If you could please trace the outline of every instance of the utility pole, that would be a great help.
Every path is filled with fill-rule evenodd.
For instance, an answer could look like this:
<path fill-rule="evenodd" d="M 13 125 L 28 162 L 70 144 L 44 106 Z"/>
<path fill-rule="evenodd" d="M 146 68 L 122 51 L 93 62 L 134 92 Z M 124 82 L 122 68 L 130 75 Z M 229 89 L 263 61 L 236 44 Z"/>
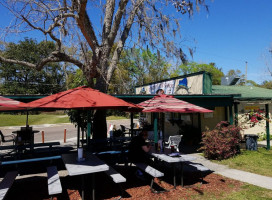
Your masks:
<path fill-rule="evenodd" d="M 246 65 L 245 72 L 245 85 L 247 82 L 247 66 L 248 62 L 246 61 L 245 60 Z"/>

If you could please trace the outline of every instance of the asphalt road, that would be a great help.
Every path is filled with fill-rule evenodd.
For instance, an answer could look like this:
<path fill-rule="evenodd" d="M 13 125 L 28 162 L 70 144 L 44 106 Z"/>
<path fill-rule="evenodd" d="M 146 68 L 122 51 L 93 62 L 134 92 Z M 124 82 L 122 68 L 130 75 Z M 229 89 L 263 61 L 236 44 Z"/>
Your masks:
<path fill-rule="evenodd" d="M 38 130 L 41 132 L 35 133 L 34 138 L 35 143 L 42 142 L 42 131 L 44 131 L 44 138 L 45 142 L 54 141 L 59 141 L 63 142 L 64 140 L 64 131 L 66 128 L 66 139 L 76 138 L 77 136 L 77 129 L 74 124 L 66 123 L 62 123 L 64 124 L 54 124 L 34 125 L 29 125 L 33 127 L 33 130 Z M 108 120 L 107 123 L 109 128 L 109 124 L 115 124 L 118 130 L 120 128 L 120 124 L 125 125 L 123 126 L 129 127 L 130 125 L 130 119 L 123 119 L 119 120 Z M 6 135 L 12 134 L 12 131 L 20 130 L 20 126 L 16 126 L 12 127 L 0 127 L 0 130 L 4 133 L 2 134 Z M 135 119 L 134 122 L 135 122 L 139 121 Z"/>

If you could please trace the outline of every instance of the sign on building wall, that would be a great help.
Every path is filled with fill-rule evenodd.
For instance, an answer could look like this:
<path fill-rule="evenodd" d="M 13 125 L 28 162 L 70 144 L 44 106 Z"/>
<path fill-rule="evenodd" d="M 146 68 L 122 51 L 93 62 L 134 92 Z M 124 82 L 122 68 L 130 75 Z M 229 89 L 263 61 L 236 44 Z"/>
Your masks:
<path fill-rule="evenodd" d="M 258 111 L 260 108 L 260 106 L 246 106 L 244 107 L 245 111 Z"/>
<path fill-rule="evenodd" d="M 157 89 L 163 89 L 165 93 L 166 94 L 170 95 L 185 94 L 203 94 L 204 81 L 203 74 L 198 74 L 189 76 L 182 78 L 178 77 L 175 79 L 160 82 L 154 83 L 147 85 L 136 87 L 136 94 L 156 94 Z"/>
<path fill-rule="evenodd" d="M 150 94 L 156 94 L 156 91 L 159 89 L 163 89 L 166 95 L 167 94 L 172 94 L 174 93 L 175 81 L 176 80 L 169 80 L 171 81 L 167 81 L 153 84 L 149 85 L 149 88 Z"/>

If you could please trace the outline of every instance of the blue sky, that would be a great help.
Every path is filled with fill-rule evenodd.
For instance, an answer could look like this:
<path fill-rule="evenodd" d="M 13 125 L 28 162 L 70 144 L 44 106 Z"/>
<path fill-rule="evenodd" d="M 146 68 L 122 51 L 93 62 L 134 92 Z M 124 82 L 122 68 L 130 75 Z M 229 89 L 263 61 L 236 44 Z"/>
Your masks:
<path fill-rule="evenodd" d="M 272 80 L 272 77 L 268 75 L 266 63 L 270 57 L 270 69 L 272 69 L 271 55 L 268 54 L 268 50 L 272 42 L 272 0 L 214 0 L 213 2 L 207 1 L 210 6 L 209 9 L 209 13 L 205 12 L 203 7 L 199 13 L 195 13 L 191 20 L 185 19 L 183 24 L 182 33 L 187 40 L 188 45 L 197 47 L 193 59 L 194 61 L 199 62 L 208 63 L 212 62 L 216 63 L 217 67 L 222 68 L 225 74 L 231 69 L 238 69 L 244 73 L 245 73 L 246 66 L 245 62 L 248 61 L 247 75 L 248 79 L 260 83 L 265 80 Z"/>
<path fill-rule="evenodd" d="M 270 60 L 270 68 L 272 71 L 272 56 L 268 54 L 268 50 L 272 45 L 272 0 L 213 0 L 215 1 L 206 0 L 209 6 L 209 14 L 202 7 L 199 13 L 195 13 L 191 19 L 184 15 L 181 25 L 182 34 L 186 41 L 182 45 L 196 48 L 193 58 L 188 59 L 201 63 L 208 63 L 212 62 L 216 63 L 217 67 L 222 68 L 225 74 L 231 69 L 240 69 L 244 75 L 246 66 L 245 62 L 248 62 L 247 76 L 249 80 L 253 80 L 258 83 L 268 80 L 272 80 L 268 73 L 266 62 Z M 3 28 L 8 24 L 10 17 L 8 11 L 0 5 L 1 18 L 0 19 L 0 27 Z M 34 33 L 27 33 L 28 38 L 38 36 Z M 16 41 L 23 38 L 18 38 L 12 37 Z"/>

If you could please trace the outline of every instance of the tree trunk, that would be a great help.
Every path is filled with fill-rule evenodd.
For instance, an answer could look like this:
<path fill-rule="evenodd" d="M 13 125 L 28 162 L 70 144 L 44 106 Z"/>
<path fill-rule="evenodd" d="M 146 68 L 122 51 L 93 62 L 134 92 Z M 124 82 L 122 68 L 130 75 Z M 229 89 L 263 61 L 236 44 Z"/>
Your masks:
<path fill-rule="evenodd" d="M 93 139 L 107 138 L 107 131 L 106 114 L 106 110 L 99 110 L 95 113 L 93 123 Z"/>
<path fill-rule="evenodd" d="M 97 110 L 94 116 L 93 123 L 93 138 L 95 139 L 106 138 L 107 136 L 107 131 L 106 114 L 106 110 Z M 97 89 L 101 92 L 106 93 L 108 87 L 106 83 L 106 82 L 103 77 L 99 77 L 101 78 L 97 78 L 95 89 Z"/>

